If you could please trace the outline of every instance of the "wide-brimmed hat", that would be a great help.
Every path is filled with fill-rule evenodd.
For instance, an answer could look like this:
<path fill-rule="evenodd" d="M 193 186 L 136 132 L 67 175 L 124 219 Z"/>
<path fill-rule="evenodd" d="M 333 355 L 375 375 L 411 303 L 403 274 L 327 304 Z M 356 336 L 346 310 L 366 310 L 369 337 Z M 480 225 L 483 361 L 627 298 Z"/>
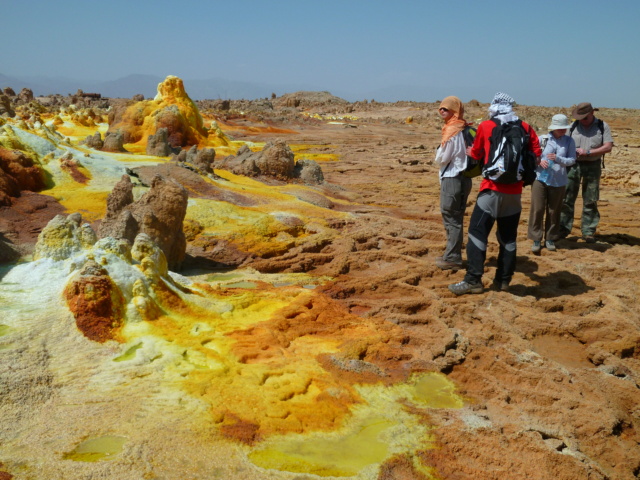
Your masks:
<path fill-rule="evenodd" d="M 581 120 L 586 117 L 591 113 L 599 109 L 592 107 L 591 103 L 587 102 L 584 102 L 579 104 L 573 109 L 572 114 L 573 118 L 577 120 Z"/>
<path fill-rule="evenodd" d="M 557 130 L 566 129 L 570 128 L 569 120 L 566 115 L 562 114 L 557 114 L 552 117 L 551 123 L 548 128 L 549 131 Z"/>

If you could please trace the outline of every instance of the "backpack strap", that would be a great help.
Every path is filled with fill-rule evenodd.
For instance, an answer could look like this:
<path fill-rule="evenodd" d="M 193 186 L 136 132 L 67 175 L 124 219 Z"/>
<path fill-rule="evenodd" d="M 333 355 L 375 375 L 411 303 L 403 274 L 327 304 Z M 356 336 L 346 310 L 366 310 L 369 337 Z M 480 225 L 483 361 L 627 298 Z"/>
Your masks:
<path fill-rule="evenodd" d="M 444 179 L 444 175 L 451 165 L 453 163 L 450 161 L 446 166 L 445 168 L 440 175 L 440 179 L 441 181 L 443 177 Z"/>
<path fill-rule="evenodd" d="M 575 120 L 570 128 L 569 136 L 571 136 L 573 132 L 576 128 L 578 126 L 579 122 L 578 120 Z"/>
<path fill-rule="evenodd" d="M 493 128 L 490 138 L 490 142 L 494 137 L 494 132 L 495 128 L 496 128 L 503 124 L 503 122 L 499 119 L 495 117 L 493 117 L 489 120 L 492 121 L 495 125 L 494 130 Z M 491 158 L 488 160 L 492 160 Z M 489 166 L 487 165 L 485 164 L 485 166 Z"/>
<path fill-rule="evenodd" d="M 516 123 L 517 123 L 520 128 L 524 131 L 526 142 L 526 146 L 528 150 L 530 147 L 531 140 L 531 136 L 530 132 L 526 129 L 524 127 L 521 119 L 518 119 Z"/>
<path fill-rule="evenodd" d="M 440 179 L 444 178 L 444 175 L 451 165 L 452 162 L 449 162 L 445 168 L 440 175 Z"/>
<path fill-rule="evenodd" d="M 602 139 L 602 144 L 604 144 L 604 122 L 603 120 L 598 118 L 598 126 Z M 605 166 L 604 160 L 605 154 L 603 154 L 601 158 L 602 167 L 604 170 Z"/>

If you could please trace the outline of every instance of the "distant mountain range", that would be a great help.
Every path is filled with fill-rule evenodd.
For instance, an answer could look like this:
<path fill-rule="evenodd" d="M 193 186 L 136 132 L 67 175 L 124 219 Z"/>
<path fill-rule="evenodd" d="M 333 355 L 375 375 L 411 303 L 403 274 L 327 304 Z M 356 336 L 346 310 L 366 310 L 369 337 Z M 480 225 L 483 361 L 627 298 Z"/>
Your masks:
<path fill-rule="evenodd" d="M 10 76 L 0 73 L 0 89 L 11 87 L 17 94 L 23 88 L 30 88 L 37 97 L 55 94 L 67 95 L 76 93 L 79 88 L 86 93 L 100 93 L 103 97 L 120 98 L 130 98 L 138 93 L 152 99 L 157 94 L 157 85 L 163 81 L 164 77 L 136 74 L 130 75 L 114 80 L 99 81 L 81 80 L 59 77 L 22 77 Z M 192 100 L 217 99 L 247 99 L 270 98 L 273 92 L 279 96 L 301 90 L 323 91 L 327 88 L 314 88 L 307 85 L 273 85 L 216 78 L 197 80 L 183 79 L 186 91 Z M 435 101 L 439 92 L 430 87 L 395 86 L 372 91 L 359 93 L 342 90 L 331 91 L 332 94 L 350 101 L 373 99 L 384 102 L 392 102 L 400 100 L 411 100 L 425 102 Z M 441 97 L 446 96 L 443 91 Z"/>
<path fill-rule="evenodd" d="M 141 94 L 148 98 L 157 95 L 157 85 L 164 80 L 164 77 L 135 74 L 114 80 L 100 81 L 80 80 L 58 77 L 17 77 L 0 74 L 0 88 L 10 87 L 18 93 L 22 88 L 30 88 L 36 96 L 43 96 L 53 94 L 59 94 L 63 95 L 74 94 L 80 89 L 87 93 L 100 93 L 103 97 L 122 98 L 129 98 L 137 94 Z M 254 99 L 270 96 L 275 87 L 245 82 L 240 82 L 217 78 L 203 80 L 191 80 L 183 79 L 187 93 L 193 100 L 210 99 Z"/>
<path fill-rule="evenodd" d="M 228 80 L 224 78 L 196 79 L 187 79 L 182 77 L 188 95 L 194 100 L 215 99 L 232 100 L 270 98 L 273 92 L 278 96 L 299 91 L 327 91 L 336 96 L 351 102 L 366 100 L 375 100 L 381 102 L 412 101 L 421 102 L 437 102 L 448 95 L 455 94 L 465 101 L 476 100 L 487 102 L 493 97 L 495 86 L 476 82 L 452 84 L 440 83 L 437 78 L 430 83 L 422 85 L 391 85 L 373 90 L 358 90 L 359 85 L 350 85 L 349 89 L 333 88 L 321 85 L 297 84 L 271 84 L 255 82 Z M 158 85 L 166 78 L 152 75 L 133 74 L 118 79 L 101 81 L 82 80 L 59 77 L 44 77 L 11 76 L 0 73 L 0 89 L 11 87 L 17 94 L 23 88 L 30 88 L 37 97 L 52 94 L 75 94 L 79 88 L 86 93 L 100 93 L 103 97 L 120 98 L 129 98 L 140 93 L 147 98 L 155 97 Z M 605 90 L 598 92 L 600 98 L 593 98 L 593 93 L 589 88 L 577 86 L 569 93 L 562 89 L 550 89 L 546 86 L 528 86 L 522 93 L 518 92 L 517 101 L 523 105 L 538 105 L 542 106 L 573 105 L 587 98 L 600 107 L 639 108 L 637 99 L 632 99 L 620 106 L 619 92 Z"/>

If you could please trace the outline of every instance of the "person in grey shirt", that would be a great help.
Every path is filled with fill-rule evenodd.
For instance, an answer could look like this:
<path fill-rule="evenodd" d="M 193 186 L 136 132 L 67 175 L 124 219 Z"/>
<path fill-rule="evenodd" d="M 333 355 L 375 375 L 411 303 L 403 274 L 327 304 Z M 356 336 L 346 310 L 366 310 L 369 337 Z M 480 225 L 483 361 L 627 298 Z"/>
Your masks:
<path fill-rule="evenodd" d="M 600 119 L 596 118 L 593 112 L 599 110 L 593 108 L 591 103 L 584 102 L 578 105 L 572 110 L 572 115 L 576 120 L 571 128 L 570 133 L 576 144 L 577 160 L 575 165 L 569 170 L 566 191 L 560 219 L 560 238 L 565 238 L 570 234 L 573 227 L 575 204 L 581 186 L 582 188 L 583 210 L 582 209 L 581 225 L 582 237 L 588 243 L 594 243 L 596 240 L 594 236 L 600 219 L 597 203 L 599 199 L 600 181 L 603 155 L 611 151 L 613 146 L 613 141 L 609 125 Z"/>
<path fill-rule="evenodd" d="M 566 168 L 573 165 L 576 160 L 576 149 L 574 140 L 565 134 L 570 127 L 568 118 L 562 114 L 557 114 L 552 117 L 551 123 L 548 128 L 550 134 L 546 136 L 546 140 L 540 162 L 536 169 L 536 179 L 532 185 L 531 194 L 531 204 L 528 228 L 528 238 L 534 241 L 531 248 L 533 253 L 540 253 L 544 236 L 546 240 L 545 245 L 549 251 L 556 251 L 555 241 L 558 237 L 559 223 L 566 185 L 568 180 Z M 544 143 L 543 136 L 540 144 Z"/>

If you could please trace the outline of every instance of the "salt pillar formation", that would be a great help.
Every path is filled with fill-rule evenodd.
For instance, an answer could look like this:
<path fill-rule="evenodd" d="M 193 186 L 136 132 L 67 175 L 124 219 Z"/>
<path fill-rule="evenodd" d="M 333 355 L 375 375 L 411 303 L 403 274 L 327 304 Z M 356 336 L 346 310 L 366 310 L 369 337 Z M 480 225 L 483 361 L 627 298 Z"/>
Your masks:
<path fill-rule="evenodd" d="M 128 176 L 124 175 L 114 188 L 107 200 L 107 212 L 100 226 L 99 235 L 102 239 L 109 236 L 120 239 L 126 239 L 132 244 L 139 233 L 146 233 L 163 251 L 170 269 L 178 269 L 184 259 L 186 250 L 186 239 L 182 227 L 187 209 L 188 195 L 185 189 L 175 181 L 156 175 L 152 181 L 150 190 L 137 201 L 133 203 L 132 184 Z"/>

